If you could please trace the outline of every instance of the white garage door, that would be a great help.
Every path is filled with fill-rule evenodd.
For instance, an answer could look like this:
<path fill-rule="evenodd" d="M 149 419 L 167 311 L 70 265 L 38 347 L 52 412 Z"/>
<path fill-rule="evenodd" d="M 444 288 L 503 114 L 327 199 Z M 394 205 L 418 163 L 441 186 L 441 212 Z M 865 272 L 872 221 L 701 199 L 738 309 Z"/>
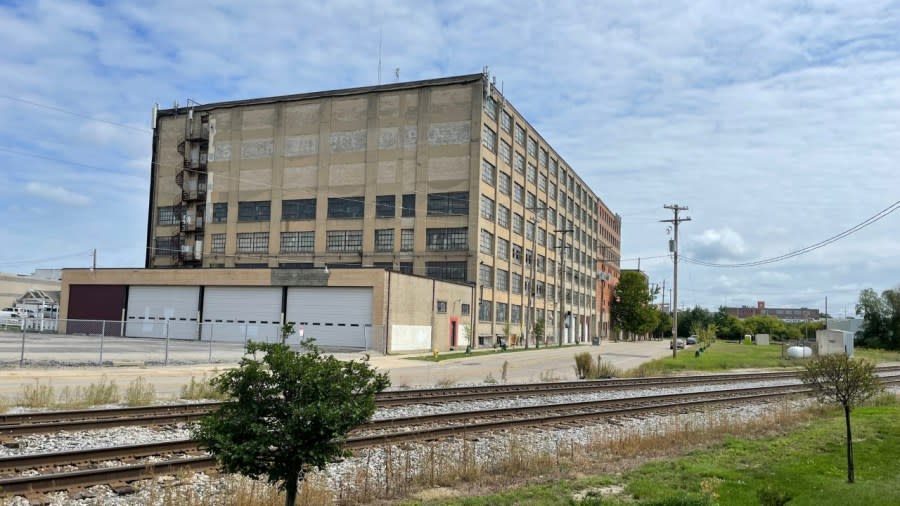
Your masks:
<path fill-rule="evenodd" d="M 286 321 L 296 323 L 296 331 L 303 327 L 305 336 L 315 338 L 315 345 L 329 347 L 366 348 L 366 337 L 371 330 L 372 302 L 372 288 L 304 287 L 292 287 L 288 289 Z"/>
<path fill-rule="evenodd" d="M 125 335 L 129 337 L 168 337 L 174 339 L 196 339 L 198 326 L 199 287 L 171 286 L 131 286 L 128 290 L 128 298 Z"/>
<path fill-rule="evenodd" d="M 247 340 L 273 342 L 279 339 L 282 302 L 282 287 L 208 287 L 204 290 L 202 339 L 207 340 L 241 342 Z"/>

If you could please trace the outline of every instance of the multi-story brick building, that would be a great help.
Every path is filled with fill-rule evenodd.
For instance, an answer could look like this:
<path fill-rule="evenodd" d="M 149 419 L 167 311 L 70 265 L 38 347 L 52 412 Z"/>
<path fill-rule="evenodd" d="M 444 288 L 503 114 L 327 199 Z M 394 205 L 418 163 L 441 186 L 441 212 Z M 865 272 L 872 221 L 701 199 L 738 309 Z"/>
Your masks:
<path fill-rule="evenodd" d="M 820 317 L 819 309 L 802 307 L 800 308 L 767 308 L 764 301 L 758 301 L 756 307 L 743 306 L 739 307 L 725 307 L 726 313 L 741 319 L 762 315 L 772 316 L 787 322 L 800 322 L 808 320 L 818 320 Z"/>
<path fill-rule="evenodd" d="M 493 86 L 486 73 L 406 83 L 208 104 L 157 111 L 155 121 L 146 267 L 258 267 L 311 268 L 372 266 L 475 284 L 472 306 L 479 312 L 474 335 L 490 339 L 502 333 L 506 322 L 517 335 L 533 321 L 546 320 L 547 336 L 562 337 L 562 315 L 570 314 L 569 343 L 598 333 L 598 268 L 618 272 L 620 221 L 550 145 Z M 527 298 L 533 286 L 534 302 Z"/>

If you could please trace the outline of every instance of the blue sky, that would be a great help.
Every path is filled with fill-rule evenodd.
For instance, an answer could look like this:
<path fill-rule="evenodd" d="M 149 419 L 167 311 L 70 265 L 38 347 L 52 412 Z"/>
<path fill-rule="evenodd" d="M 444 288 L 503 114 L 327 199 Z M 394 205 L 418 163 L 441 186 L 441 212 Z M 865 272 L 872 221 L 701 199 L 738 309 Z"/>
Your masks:
<path fill-rule="evenodd" d="M 727 3 L 718 1 L 612 2 L 258 2 L 194 2 L 0 2 L 0 29 L 4 50 L 0 58 L 0 217 L 0 271 L 26 273 L 38 268 L 89 266 L 91 248 L 97 248 L 100 267 L 141 266 L 144 258 L 150 147 L 149 115 L 152 105 L 195 100 L 202 103 L 376 84 L 379 40 L 382 34 L 382 82 L 392 82 L 397 67 L 402 81 L 478 72 L 487 64 L 510 100 L 623 220 L 623 268 L 637 268 L 637 256 L 653 282 L 672 284 L 666 237 L 667 202 L 687 205 L 692 220 L 681 227 L 681 249 L 686 256 L 713 263 L 740 263 L 776 256 L 813 244 L 855 225 L 900 199 L 900 6 L 897 2 L 787 1 Z M 680 264 L 680 304 L 715 307 L 721 304 L 823 307 L 827 295 L 831 314 L 851 313 L 861 288 L 885 289 L 900 284 L 900 211 L 855 234 L 806 255 L 754 268 L 720 268 Z"/>

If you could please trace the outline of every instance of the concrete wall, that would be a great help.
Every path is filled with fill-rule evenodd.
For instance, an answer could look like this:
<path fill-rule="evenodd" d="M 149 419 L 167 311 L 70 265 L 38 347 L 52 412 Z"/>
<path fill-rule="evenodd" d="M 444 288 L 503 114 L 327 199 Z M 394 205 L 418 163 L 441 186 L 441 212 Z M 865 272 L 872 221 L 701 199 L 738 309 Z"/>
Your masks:
<path fill-rule="evenodd" d="M 60 290 L 61 282 L 51 280 L 34 278 L 12 274 L 0 273 L 0 308 L 12 306 L 17 298 L 23 296 L 28 290 L 35 290 L 56 291 Z"/>
<path fill-rule="evenodd" d="M 816 335 L 817 351 L 819 355 L 823 355 L 845 353 L 852 357 L 854 354 L 854 338 L 853 333 L 839 330 L 817 330 Z"/>

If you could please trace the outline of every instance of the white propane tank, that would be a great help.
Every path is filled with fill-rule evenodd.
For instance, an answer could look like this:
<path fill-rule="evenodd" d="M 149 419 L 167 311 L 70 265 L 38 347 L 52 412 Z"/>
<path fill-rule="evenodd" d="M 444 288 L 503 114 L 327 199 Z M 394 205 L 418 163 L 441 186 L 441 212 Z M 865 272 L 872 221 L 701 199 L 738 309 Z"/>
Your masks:
<path fill-rule="evenodd" d="M 812 356 L 812 349 L 808 347 L 802 346 L 792 346 L 787 349 L 787 354 L 789 358 L 808 358 Z"/>

